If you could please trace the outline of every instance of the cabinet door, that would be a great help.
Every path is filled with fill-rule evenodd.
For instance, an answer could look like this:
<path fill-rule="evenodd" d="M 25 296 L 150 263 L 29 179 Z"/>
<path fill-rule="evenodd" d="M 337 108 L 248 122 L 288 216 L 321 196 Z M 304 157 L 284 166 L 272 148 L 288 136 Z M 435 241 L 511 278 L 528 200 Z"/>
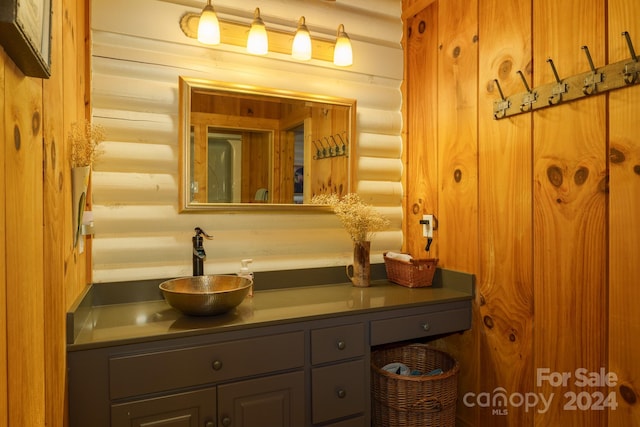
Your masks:
<path fill-rule="evenodd" d="M 111 405 L 111 427 L 215 427 L 216 394 L 215 387 L 202 390 L 182 393 L 119 404 Z"/>
<path fill-rule="evenodd" d="M 236 382 L 218 386 L 218 413 L 219 427 L 299 427 L 305 425 L 304 375 L 302 371 L 276 375 L 267 377 Z"/>

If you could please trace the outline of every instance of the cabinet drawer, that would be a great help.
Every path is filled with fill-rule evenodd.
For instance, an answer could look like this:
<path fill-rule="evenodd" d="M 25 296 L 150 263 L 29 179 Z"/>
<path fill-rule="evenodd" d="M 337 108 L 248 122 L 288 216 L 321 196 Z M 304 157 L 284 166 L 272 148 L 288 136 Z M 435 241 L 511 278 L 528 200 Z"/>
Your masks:
<path fill-rule="evenodd" d="M 361 356 L 364 354 L 365 345 L 364 325 L 361 323 L 356 324 L 312 330 L 311 333 L 311 357 L 313 365 Z"/>
<path fill-rule="evenodd" d="M 371 345 L 376 345 L 389 343 L 441 334 L 469 329 L 471 320 L 470 308 L 455 309 L 389 319 L 373 321 L 371 323 Z"/>
<path fill-rule="evenodd" d="M 314 424 L 364 412 L 366 388 L 364 360 L 357 360 L 348 362 L 312 369 L 312 420 Z"/>
<path fill-rule="evenodd" d="M 237 378 L 304 366 L 304 333 L 300 331 L 289 333 L 227 342 L 203 346 L 114 357 L 109 360 L 110 382 L 110 397 L 115 399 L 184 387 L 189 387 Z"/>

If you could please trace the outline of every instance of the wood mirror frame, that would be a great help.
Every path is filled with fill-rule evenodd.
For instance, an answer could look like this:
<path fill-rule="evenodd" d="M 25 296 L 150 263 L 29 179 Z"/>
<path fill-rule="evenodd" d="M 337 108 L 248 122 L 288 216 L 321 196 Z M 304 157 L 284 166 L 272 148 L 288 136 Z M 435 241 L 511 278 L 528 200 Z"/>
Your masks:
<path fill-rule="evenodd" d="M 185 77 L 179 77 L 179 212 L 218 210 L 322 208 L 310 203 L 313 195 L 334 193 L 341 196 L 351 191 L 354 169 L 352 164 L 355 132 L 356 100 Z M 226 166 L 218 166 L 221 160 Z M 230 168 L 225 164 L 235 164 Z"/>

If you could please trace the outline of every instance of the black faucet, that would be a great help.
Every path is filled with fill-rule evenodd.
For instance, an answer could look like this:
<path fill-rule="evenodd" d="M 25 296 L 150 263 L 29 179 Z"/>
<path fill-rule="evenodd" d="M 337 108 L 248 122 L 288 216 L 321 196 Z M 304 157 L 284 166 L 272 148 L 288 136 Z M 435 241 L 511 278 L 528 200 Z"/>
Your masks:
<path fill-rule="evenodd" d="M 199 227 L 195 227 L 195 234 L 192 239 L 193 245 L 193 252 L 192 256 L 193 264 L 193 276 L 200 276 L 204 275 L 204 261 L 206 258 L 206 253 L 204 249 L 203 242 L 203 237 L 206 237 L 208 239 L 212 239 L 213 237 L 209 235 L 203 230 Z"/>

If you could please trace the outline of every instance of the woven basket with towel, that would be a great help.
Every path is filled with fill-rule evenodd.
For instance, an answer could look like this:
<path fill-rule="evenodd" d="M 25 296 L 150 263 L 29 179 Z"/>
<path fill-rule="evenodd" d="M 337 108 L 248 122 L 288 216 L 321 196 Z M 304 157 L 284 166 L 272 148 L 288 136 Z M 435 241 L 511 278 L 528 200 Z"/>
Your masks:
<path fill-rule="evenodd" d="M 427 287 L 432 285 L 433 279 L 438 261 L 438 258 L 422 259 L 415 259 L 409 254 L 390 252 L 383 253 L 388 280 L 400 285 L 412 288 L 417 287 Z"/>

